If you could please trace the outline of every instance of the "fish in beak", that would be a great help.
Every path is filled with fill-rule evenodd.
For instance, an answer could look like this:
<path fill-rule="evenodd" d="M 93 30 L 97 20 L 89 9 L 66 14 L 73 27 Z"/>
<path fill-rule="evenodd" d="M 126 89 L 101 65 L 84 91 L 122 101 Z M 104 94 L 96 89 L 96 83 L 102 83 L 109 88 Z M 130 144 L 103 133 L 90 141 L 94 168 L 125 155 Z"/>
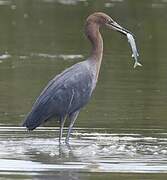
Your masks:
<path fill-rule="evenodd" d="M 110 21 L 108 21 L 110 22 L 106 24 L 107 28 L 108 26 L 109 28 L 119 32 L 122 34 L 127 36 L 128 41 L 130 44 L 132 52 L 132 57 L 133 57 L 135 62 L 134 67 L 135 68 L 138 66 L 143 66 L 138 62 L 138 58 L 139 54 L 137 50 L 135 41 L 133 33 L 132 33 L 128 30 L 124 28 L 114 21 L 112 20 Z"/>

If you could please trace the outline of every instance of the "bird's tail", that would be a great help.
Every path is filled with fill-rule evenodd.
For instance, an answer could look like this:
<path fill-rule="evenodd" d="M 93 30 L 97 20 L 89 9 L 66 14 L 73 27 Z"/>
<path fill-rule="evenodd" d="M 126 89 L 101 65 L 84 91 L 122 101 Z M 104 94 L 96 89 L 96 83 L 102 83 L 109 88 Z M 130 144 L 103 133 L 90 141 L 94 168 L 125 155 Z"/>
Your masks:
<path fill-rule="evenodd" d="M 34 113 L 30 112 L 25 119 L 22 125 L 22 126 L 27 128 L 28 130 L 32 130 L 41 125 L 42 123 L 41 116 L 38 115 L 38 113 Z"/>
<path fill-rule="evenodd" d="M 43 123 L 45 122 L 52 117 L 53 117 L 53 113 L 51 112 L 53 112 L 55 107 L 50 105 L 53 105 L 49 103 L 51 103 L 47 98 L 47 101 L 45 103 L 37 104 L 34 105 L 31 112 L 28 114 L 23 123 L 23 126 L 27 128 L 28 130 L 32 130 L 39 126 Z"/>

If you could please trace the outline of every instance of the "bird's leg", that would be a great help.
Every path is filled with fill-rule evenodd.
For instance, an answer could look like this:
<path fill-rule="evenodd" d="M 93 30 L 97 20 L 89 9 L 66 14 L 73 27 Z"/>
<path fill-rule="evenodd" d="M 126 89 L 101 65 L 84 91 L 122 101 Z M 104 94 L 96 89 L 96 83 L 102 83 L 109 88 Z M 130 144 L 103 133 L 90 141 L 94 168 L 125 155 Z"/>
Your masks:
<path fill-rule="evenodd" d="M 63 133 L 63 129 L 66 117 L 64 117 L 60 119 L 60 126 L 59 139 L 59 144 L 61 144 L 62 135 Z"/>
<path fill-rule="evenodd" d="M 75 121 L 76 120 L 79 113 L 79 111 L 74 112 L 69 118 L 70 124 L 71 125 L 69 125 L 67 134 L 65 142 L 67 144 L 69 144 L 69 141 L 70 135 L 72 131 L 73 126 Z"/>

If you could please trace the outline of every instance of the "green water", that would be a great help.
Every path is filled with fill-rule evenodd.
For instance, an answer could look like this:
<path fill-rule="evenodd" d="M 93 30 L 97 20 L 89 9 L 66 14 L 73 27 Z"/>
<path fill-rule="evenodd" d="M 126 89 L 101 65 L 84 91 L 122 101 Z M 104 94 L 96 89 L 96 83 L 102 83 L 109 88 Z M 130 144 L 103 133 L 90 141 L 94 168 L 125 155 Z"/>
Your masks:
<path fill-rule="evenodd" d="M 90 45 L 84 34 L 84 23 L 87 16 L 96 11 L 102 11 L 108 14 L 121 25 L 134 33 L 140 56 L 140 62 L 144 65 L 135 69 L 133 67 L 134 62 L 131 56 L 131 52 L 127 39 L 120 34 L 109 30 L 105 28 L 101 30 L 104 40 L 104 55 L 98 83 L 96 89 L 90 102 L 81 112 L 76 122 L 75 127 L 80 128 L 103 128 L 102 132 L 97 129 L 95 137 L 103 136 L 106 128 L 111 129 L 113 133 L 117 133 L 119 138 L 119 133 L 126 129 L 126 135 L 130 133 L 139 134 L 144 137 L 152 137 L 157 138 L 157 142 L 151 141 L 151 146 L 160 148 L 154 153 L 159 153 L 163 150 L 166 150 L 166 146 L 160 145 L 158 143 L 159 138 L 163 138 L 163 144 L 167 145 L 166 136 L 161 134 L 166 134 L 167 120 L 166 122 L 167 113 L 166 109 L 167 105 L 167 53 L 166 49 L 167 45 L 167 38 L 166 34 L 167 24 L 167 2 L 164 0 L 132 0 L 108 0 L 104 1 L 74 0 L 0 0 L 0 126 L 6 129 L 0 132 L 0 142 L 7 143 L 1 150 L 0 159 L 7 159 L 26 160 L 30 155 L 36 157 L 36 146 L 34 151 L 26 150 L 19 153 L 25 153 L 23 158 L 17 154 L 9 157 L 2 154 L 11 152 L 11 149 L 5 150 L 6 147 L 14 146 L 19 144 L 19 148 L 23 148 L 21 144 L 28 139 L 29 145 L 34 142 L 33 137 L 43 138 L 38 131 L 34 132 L 32 136 L 23 131 L 19 131 L 13 127 L 19 127 L 26 114 L 30 111 L 32 104 L 49 80 L 66 68 L 77 62 L 84 60 L 88 57 L 90 49 Z M 50 171 L 50 179 L 58 178 L 67 179 L 75 174 L 78 179 L 115 179 L 165 179 L 165 174 L 161 174 L 164 168 L 151 175 L 152 168 L 148 174 L 136 174 L 135 170 L 126 174 L 119 170 L 115 172 L 111 170 L 102 170 L 98 173 L 93 169 L 88 167 L 82 174 L 80 169 L 75 173 L 75 168 L 65 173 L 62 169 L 56 171 L 57 173 Z M 3 168 L 3 163 L 0 163 L 0 177 L 28 179 L 34 178 L 41 179 L 49 175 L 44 171 L 39 168 L 38 172 L 23 174 L 17 170 L 17 173 L 12 170 L 7 173 Z M 51 161 L 50 156 L 45 156 L 42 163 L 52 163 L 59 164 L 59 160 Z M 166 166 L 167 153 L 161 153 L 164 155 L 160 158 L 165 160 L 159 164 Z M 57 122 L 52 122 L 45 125 L 47 126 L 58 127 Z M 31 157 L 29 160 L 33 162 L 39 161 L 40 157 L 34 159 Z M 49 138 L 57 138 L 57 135 L 53 133 Z M 15 138 L 11 140 L 11 133 L 14 132 Z M 115 159 L 109 155 L 108 156 L 111 162 Z M 99 142 L 97 142 L 98 148 L 102 146 Z M 145 139 L 138 142 L 141 144 Z M 107 142 L 104 146 L 108 148 Z M 108 133 L 113 136 L 112 132 Z M 136 147 L 133 143 L 131 146 Z M 86 145 L 90 145 L 87 141 Z M 135 159 L 135 163 L 139 162 Z"/>

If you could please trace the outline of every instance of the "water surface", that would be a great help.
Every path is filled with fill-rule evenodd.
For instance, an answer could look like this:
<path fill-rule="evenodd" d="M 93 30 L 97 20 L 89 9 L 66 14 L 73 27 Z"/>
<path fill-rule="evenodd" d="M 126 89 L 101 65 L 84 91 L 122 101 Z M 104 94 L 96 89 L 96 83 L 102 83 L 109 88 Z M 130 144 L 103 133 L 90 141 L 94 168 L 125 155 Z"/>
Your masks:
<path fill-rule="evenodd" d="M 38 178 L 43 174 L 45 175 L 56 174 L 60 172 L 67 172 L 71 173 L 75 172 L 96 173 L 112 172 L 117 173 L 167 173 L 167 132 L 163 129 L 153 129 L 150 131 L 146 130 L 142 131 L 138 129 L 129 130 L 127 129 L 120 129 L 120 133 L 116 133 L 114 129 L 90 129 L 78 128 L 74 130 L 71 140 L 70 146 L 65 145 L 64 143 L 60 146 L 58 142 L 58 129 L 54 128 L 39 128 L 32 133 L 25 133 L 25 128 L 15 127 L 4 127 L 0 129 L 0 139 L 1 143 L 0 150 L 0 175 L 7 177 L 13 174 L 17 174 L 19 177 L 24 175 L 25 179 L 31 176 Z M 67 175 L 62 173 L 62 179 Z"/>

